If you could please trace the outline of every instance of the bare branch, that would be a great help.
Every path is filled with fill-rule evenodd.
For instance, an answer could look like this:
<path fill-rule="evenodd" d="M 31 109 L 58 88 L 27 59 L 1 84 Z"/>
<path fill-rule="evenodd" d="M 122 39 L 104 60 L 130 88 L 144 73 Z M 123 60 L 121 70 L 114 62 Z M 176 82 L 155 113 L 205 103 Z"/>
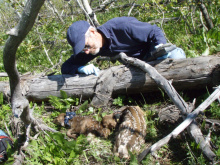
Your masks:
<path fill-rule="evenodd" d="M 12 100 L 12 108 L 13 112 L 16 116 L 20 116 L 24 108 L 26 108 L 30 105 L 26 99 L 22 94 L 20 86 L 20 79 L 19 74 L 17 70 L 15 62 L 16 57 L 15 59 L 16 52 L 18 47 L 22 41 L 26 36 L 33 26 L 34 23 L 38 13 L 40 9 L 44 2 L 44 0 L 29 0 L 31 1 L 27 1 L 26 5 L 22 14 L 22 16 L 17 26 L 12 29 L 9 34 L 11 34 L 10 35 L 6 42 L 3 54 L 3 60 L 5 69 L 9 77 L 10 81 L 10 85 Z"/>
<path fill-rule="evenodd" d="M 1 72 L 0 75 L 0 77 L 8 77 L 8 74 L 4 72 Z"/>
<path fill-rule="evenodd" d="M 84 12 L 90 23 L 91 25 L 92 23 L 92 26 L 96 27 L 100 25 L 97 19 L 95 14 L 92 10 L 88 2 L 88 0 L 82 0 L 82 2 L 79 0 L 77 0 L 78 4 Z"/>
<path fill-rule="evenodd" d="M 129 57 L 124 53 L 120 53 L 120 56 L 122 60 L 128 63 L 134 65 L 132 66 L 136 66 L 141 69 L 145 72 L 148 73 L 151 78 L 156 82 L 158 86 L 165 90 L 165 91 L 176 106 L 180 109 L 183 114 L 187 114 L 185 113 L 189 112 L 189 108 L 187 104 L 176 91 L 172 85 L 171 85 L 169 81 L 168 81 L 161 75 L 158 72 L 155 68 L 141 60 L 130 57 Z"/>
<path fill-rule="evenodd" d="M 129 17 L 135 5 L 135 1 L 134 3 L 133 1 L 132 6 L 129 11 L 128 14 Z"/>
<path fill-rule="evenodd" d="M 142 152 L 138 157 L 139 162 L 140 161 L 144 159 L 143 158 L 150 152 L 153 152 L 157 150 L 161 147 L 169 142 L 172 138 L 176 138 L 185 128 L 189 126 L 194 119 L 198 116 L 198 114 L 205 110 L 208 106 L 220 96 L 220 86 L 202 103 L 203 104 L 199 104 L 201 105 L 195 109 L 192 113 L 188 114 L 186 119 L 168 135 L 150 147 Z"/>
<path fill-rule="evenodd" d="M 51 59 L 50 58 L 47 50 L 43 40 L 38 30 L 38 26 L 37 28 L 37 32 L 41 41 L 42 42 L 45 53 L 51 65 L 54 67 L 54 65 Z"/>

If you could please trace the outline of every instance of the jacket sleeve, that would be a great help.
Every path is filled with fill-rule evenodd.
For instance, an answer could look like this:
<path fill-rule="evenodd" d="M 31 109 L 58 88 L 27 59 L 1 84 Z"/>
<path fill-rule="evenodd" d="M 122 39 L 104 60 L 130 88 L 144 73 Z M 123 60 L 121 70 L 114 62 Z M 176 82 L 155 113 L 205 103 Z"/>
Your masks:
<path fill-rule="evenodd" d="M 79 67 L 82 66 L 86 65 L 89 61 L 93 60 L 93 59 L 97 56 L 88 54 L 82 53 L 77 54 L 79 55 L 73 55 L 68 59 L 64 62 L 61 68 L 61 73 L 64 74 L 69 74 L 73 75 L 77 73 Z"/>
<path fill-rule="evenodd" d="M 162 44 L 160 43 L 165 44 L 167 42 L 163 32 L 157 25 L 152 25 L 146 22 L 142 22 L 137 20 L 138 19 L 133 19 L 133 20 L 128 22 L 127 27 L 128 33 L 130 33 L 134 39 L 138 40 L 140 42 L 154 42 L 155 45 Z"/>

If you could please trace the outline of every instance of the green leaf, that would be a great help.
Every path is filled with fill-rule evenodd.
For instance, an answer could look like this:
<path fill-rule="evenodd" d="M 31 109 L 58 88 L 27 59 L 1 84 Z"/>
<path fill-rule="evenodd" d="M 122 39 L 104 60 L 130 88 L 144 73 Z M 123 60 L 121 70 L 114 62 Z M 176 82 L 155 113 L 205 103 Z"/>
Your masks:
<path fill-rule="evenodd" d="M 133 154 L 131 154 L 133 153 L 129 151 L 130 157 L 130 165 L 138 165 L 138 161 L 135 155 Z"/>
<path fill-rule="evenodd" d="M 88 100 L 86 100 L 79 108 L 80 110 L 85 111 L 88 107 Z"/>
<path fill-rule="evenodd" d="M 0 92 L 0 105 L 3 105 L 3 94 L 4 93 Z"/>
<path fill-rule="evenodd" d="M 70 154 L 69 158 L 75 158 L 76 157 L 76 153 L 72 150 Z"/>
<path fill-rule="evenodd" d="M 61 98 L 66 99 L 67 99 L 68 96 L 67 95 L 65 91 L 61 90 L 60 89 Z"/>

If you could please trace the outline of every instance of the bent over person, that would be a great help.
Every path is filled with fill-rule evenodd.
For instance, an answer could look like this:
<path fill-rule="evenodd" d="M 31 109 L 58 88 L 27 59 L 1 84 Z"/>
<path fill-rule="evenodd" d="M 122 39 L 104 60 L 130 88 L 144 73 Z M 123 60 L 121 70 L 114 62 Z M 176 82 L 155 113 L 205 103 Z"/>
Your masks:
<path fill-rule="evenodd" d="M 68 28 L 67 33 L 67 39 L 69 43 L 73 48 L 74 53 L 68 60 L 64 62 L 61 68 L 62 74 L 70 74 L 83 73 L 87 75 L 92 74 L 98 75 L 99 69 L 92 64 L 86 65 L 89 61 L 93 60 L 96 56 L 114 56 L 122 52 L 126 53 L 128 56 L 137 58 L 144 61 L 149 61 L 161 59 L 170 58 L 177 59 L 186 58 L 184 51 L 174 45 L 168 45 L 162 30 L 156 25 L 152 25 L 148 23 L 139 21 L 133 17 L 118 17 L 110 20 L 96 29 L 95 27 L 91 26 L 88 22 L 84 21 L 79 21 L 75 22 Z"/>

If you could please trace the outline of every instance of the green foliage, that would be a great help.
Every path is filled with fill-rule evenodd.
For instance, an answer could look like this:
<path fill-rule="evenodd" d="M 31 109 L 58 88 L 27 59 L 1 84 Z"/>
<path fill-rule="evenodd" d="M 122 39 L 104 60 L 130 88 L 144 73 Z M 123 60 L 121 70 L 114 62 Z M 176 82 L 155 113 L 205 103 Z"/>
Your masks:
<path fill-rule="evenodd" d="M 3 105 L 3 100 L 4 102 L 3 98 L 3 94 L 4 93 L 0 92 L 0 105 Z"/>
<path fill-rule="evenodd" d="M 0 106 L 0 122 L 3 122 L 5 119 L 5 121 L 9 121 L 9 118 L 12 113 L 11 114 L 12 110 L 11 112 L 11 108 L 8 104 L 4 104 Z M 3 123 L 0 124 L 3 125 Z"/>
<path fill-rule="evenodd" d="M 220 106 L 218 102 L 216 102 L 218 101 L 214 102 L 210 105 L 210 109 L 209 110 L 212 116 L 212 118 L 219 119 L 220 119 Z"/>
<path fill-rule="evenodd" d="M 156 138 L 158 134 L 157 133 L 156 125 L 158 120 L 158 118 L 155 118 L 155 112 L 150 110 L 148 111 L 146 111 L 146 115 L 145 119 L 146 119 L 147 130 L 146 139 L 148 141 L 150 141 Z"/>
<path fill-rule="evenodd" d="M 48 135 L 42 136 L 41 136 L 36 140 L 31 141 L 29 147 L 28 145 L 27 152 L 28 156 L 26 157 L 25 164 L 52 164 L 56 165 L 65 164 L 70 164 L 74 163 L 75 159 L 79 157 L 79 155 L 81 155 L 88 144 L 87 140 L 86 139 L 83 135 L 79 136 L 77 140 L 73 140 L 69 141 L 65 139 L 64 135 L 60 133 L 48 133 Z"/>
<path fill-rule="evenodd" d="M 55 96 L 49 96 L 49 101 L 54 108 L 57 109 L 61 110 L 61 112 L 63 112 L 67 110 L 69 108 L 70 108 L 71 105 L 78 105 L 79 103 L 79 98 L 68 98 L 68 97 L 65 91 L 60 90 L 60 92 L 61 98 L 59 98 Z"/>
<path fill-rule="evenodd" d="M 136 155 L 135 155 L 130 152 L 129 151 L 130 159 L 130 165 L 137 165 L 138 163 L 138 161 Z"/>
<path fill-rule="evenodd" d="M 123 101 L 125 101 L 125 96 L 119 96 L 113 100 L 113 104 L 116 105 L 120 106 L 124 106 Z"/>
<path fill-rule="evenodd" d="M 87 100 L 79 107 L 79 110 L 76 111 L 77 114 L 85 115 L 87 113 L 85 112 L 88 107 L 88 101 Z M 93 110 L 90 108 L 90 112 L 89 113 Z M 84 112 L 85 112 L 85 113 Z"/>

